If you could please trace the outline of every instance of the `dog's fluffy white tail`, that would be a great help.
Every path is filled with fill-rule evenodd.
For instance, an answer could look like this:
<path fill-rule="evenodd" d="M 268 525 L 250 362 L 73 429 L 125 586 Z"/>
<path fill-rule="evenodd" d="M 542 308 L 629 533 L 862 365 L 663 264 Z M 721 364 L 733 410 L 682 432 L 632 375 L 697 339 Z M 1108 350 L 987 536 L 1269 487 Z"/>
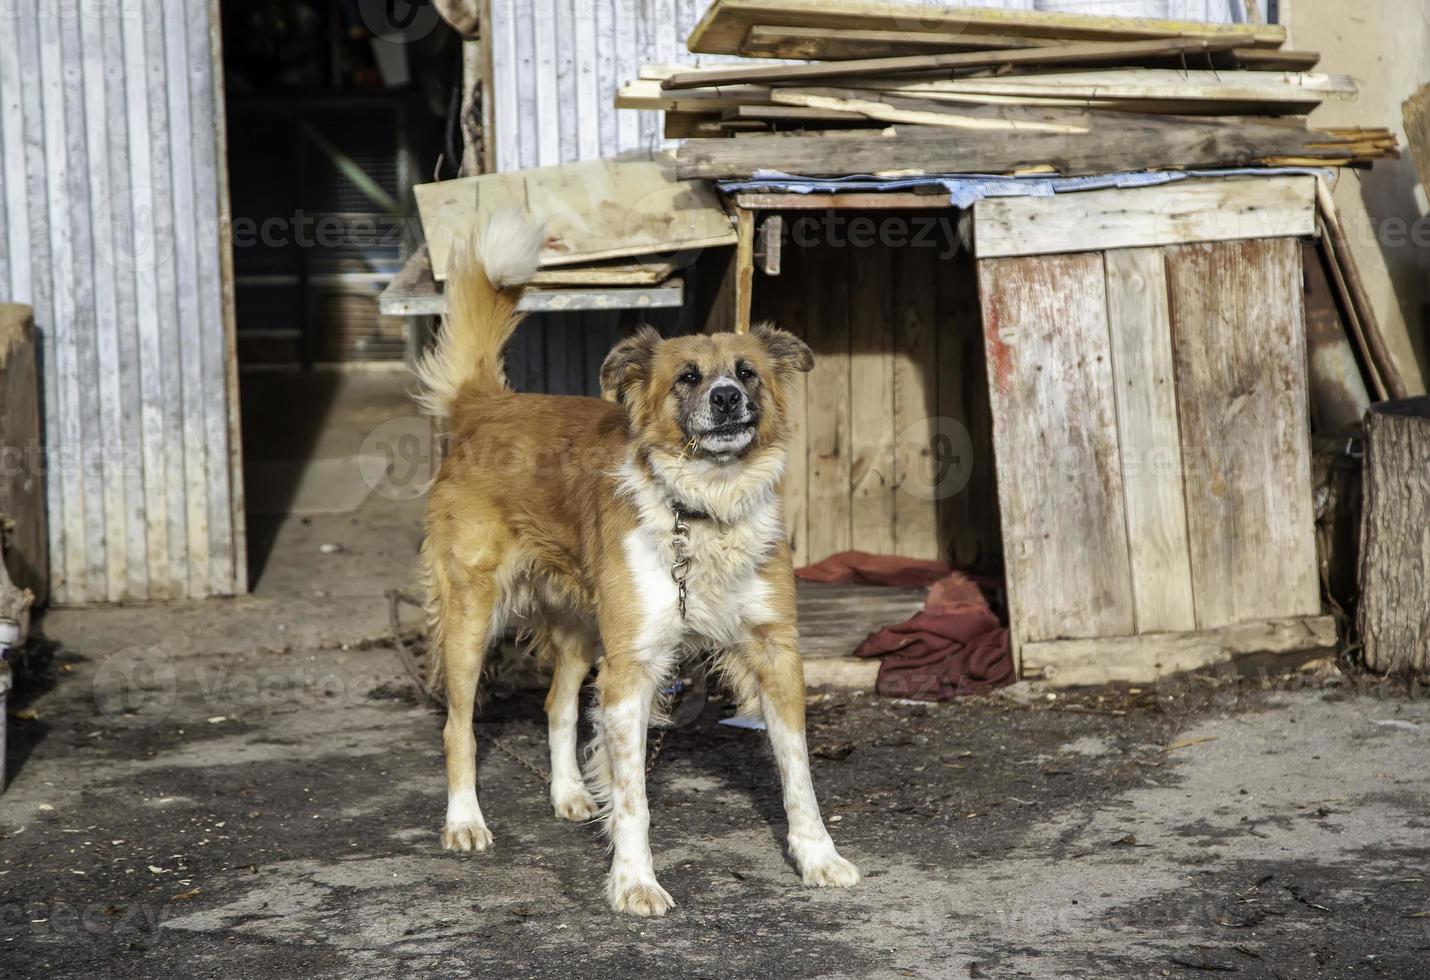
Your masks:
<path fill-rule="evenodd" d="M 449 260 L 446 287 L 449 308 L 435 346 L 416 364 L 415 371 L 423 390 L 416 396 L 426 413 L 447 417 L 455 400 L 465 390 L 490 393 L 507 389 L 501 352 L 522 319 L 516 308 L 526 285 L 536 273 L 545 236 L 544 227 L 528 220 L 520 210 L 508 209 L 494 213 L 484 228 L 469 239 L 455 239 Z"/>

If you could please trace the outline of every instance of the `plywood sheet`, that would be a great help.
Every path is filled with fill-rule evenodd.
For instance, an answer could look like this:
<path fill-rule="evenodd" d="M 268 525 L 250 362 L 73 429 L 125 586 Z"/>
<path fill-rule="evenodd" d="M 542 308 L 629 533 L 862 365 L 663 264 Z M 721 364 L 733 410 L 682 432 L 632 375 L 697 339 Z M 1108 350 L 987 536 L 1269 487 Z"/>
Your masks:
<path fill-rule="evenodd" d="M 712 187 L 699 181 L 676 181 L 673 159 L 664 154 L 654 159 L 609 161 L 600 160 L 418 185 L 415 192 L 437 279 L 444 280 L 452 242 L 482 226 L 494 210 L 519 206 L 547 225 L 547 245 L 540 260 L 543 267 L 568 265 L 621 257 L 734 244 L 735 232 Z"/>
<path fill-rule="evenodd" d="M 979 272 L 1014 644 L 1047 639 L 1129 635 L 1135 624 L 1107 318 L 1103 259 L 1098 253 L 980 260 Z"/>

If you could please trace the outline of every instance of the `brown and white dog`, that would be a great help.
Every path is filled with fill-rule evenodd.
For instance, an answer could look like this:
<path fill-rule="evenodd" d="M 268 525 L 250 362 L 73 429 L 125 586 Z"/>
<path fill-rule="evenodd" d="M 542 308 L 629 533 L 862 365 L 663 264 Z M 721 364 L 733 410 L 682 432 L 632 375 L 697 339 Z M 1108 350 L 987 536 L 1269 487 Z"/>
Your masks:
<path fill-rule="evenodd" d="M 613 909 L 645 916 L 662 915 L 674 904 L 653 873 L 645 783 L 646 736 L 661 691 L 684 654 L 708 652 L 745 712 L 763 715 L 783 785 L 790 853 L 807 886 L 853 886 L 858 870 L 837 853 L 818 810 L 806 753 L 803 669 L 797 648 L 794 578 L 781 515 L 780 482 L 786 459 L 788 382 L 814 362 L 809 348 L 792 334 L 763 325 L 751 332 L 662 339 L 647 327 L 614 347 L 602 366 L 601 385 L 615 400 L 513 393 L 504 380 L 501 351 L 520 321 L 516 304 L 536 268 L 543 232 L 504 212 L 484 229 L 479 243 L 455 248 L 447 288 L 451 310 L 437 345 L 418 369 L 428 410 L 447 417 L 450 447 L 430 494 L 423 554 L 434 642 L 439 644 L 449 709 L 444 733 L 449 798 L 441 843 L 452 851 L 483 851 L 493 842 L 476 795 L 473 711 L 485 650 L 508 623 L 521 620 L 555 662 L 547 705 L 553 806 L 558 817 L 580 821 L 604 813 L 614 854 L 605 892 Z M 579 694 L 600 644 L 603 650 L 596 681 L 595 731 L 583 774 L 576 753 Z"/>

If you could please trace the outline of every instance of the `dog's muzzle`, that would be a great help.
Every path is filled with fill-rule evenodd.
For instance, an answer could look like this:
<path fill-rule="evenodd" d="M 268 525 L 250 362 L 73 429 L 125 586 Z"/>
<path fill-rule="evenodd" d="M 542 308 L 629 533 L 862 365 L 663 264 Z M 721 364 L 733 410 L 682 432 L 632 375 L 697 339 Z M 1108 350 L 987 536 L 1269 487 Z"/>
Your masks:
<path fill-rule="evenodd" d="M 742 452 L 753 441 L 759 416 L 752 406 L 747 392 L 739 382 L 730 378 L 719 378 L 713 382 L 687 421 L 687 429 L 693 443 L 704 453 L 717 456 L 726 456 Z"/>

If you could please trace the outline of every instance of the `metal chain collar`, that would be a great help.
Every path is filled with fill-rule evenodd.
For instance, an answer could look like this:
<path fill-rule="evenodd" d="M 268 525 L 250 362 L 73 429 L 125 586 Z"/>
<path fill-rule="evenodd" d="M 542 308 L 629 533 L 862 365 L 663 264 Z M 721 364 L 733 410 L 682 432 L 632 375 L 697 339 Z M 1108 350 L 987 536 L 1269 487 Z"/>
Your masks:
<path fill-rule="evenodd" d="M 687 582 L 690 567 L 689 540 L 690 526 L 686 523 L 684 512 L 676 505 L 672 505 L 674 519 L 672 549 L 674 560 L 671 567 L 671 576 L 678 590 L 678 603 L 680 615 L 683 621 L 687 614 L 687 599 L 688 595 Z"/>

